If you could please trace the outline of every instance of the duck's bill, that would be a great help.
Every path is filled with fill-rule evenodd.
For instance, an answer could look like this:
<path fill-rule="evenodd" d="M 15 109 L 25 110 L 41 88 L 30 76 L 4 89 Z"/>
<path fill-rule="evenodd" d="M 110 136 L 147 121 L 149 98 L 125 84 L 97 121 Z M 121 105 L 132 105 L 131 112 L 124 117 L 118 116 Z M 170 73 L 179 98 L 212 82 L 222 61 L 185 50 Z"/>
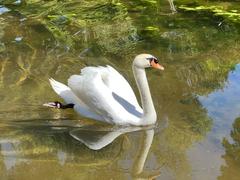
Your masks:
<path fill-rule="evenodd" d="M 50 102 L 48 103 L 44 103 L 43 106 L 48 107 L 56 108 L 57 107 L 55 102 Z"/>

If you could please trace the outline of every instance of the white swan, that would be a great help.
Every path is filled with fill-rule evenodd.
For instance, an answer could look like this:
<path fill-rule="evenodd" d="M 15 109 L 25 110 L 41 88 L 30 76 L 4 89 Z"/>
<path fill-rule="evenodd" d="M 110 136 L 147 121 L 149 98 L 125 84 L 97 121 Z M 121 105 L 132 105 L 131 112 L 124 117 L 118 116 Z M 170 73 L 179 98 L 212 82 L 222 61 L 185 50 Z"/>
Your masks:
<path fill-rule="evenodd" d="M 67 105 L 63 105 L 59 102 L 47 103 L 43 105 L 47 106 L 61 108 L 74 108 L 75 111 L 84 116 L 93 119 L 113 124 L 124 125 L 137 125 L 135 126 L 154 124 L 157 118 L 150 92 L 146 76 L 145 69 L 151 67 L 162 70 L 165 70 L 158 62 L 157 58 L 149 54 L 141 54 L 136 56 L 133 62 L 132 67 L 135 79 L 141 96 L 142 108 L 138 104 L 135 94 L 129 84 L 122 75 L 119 74 L 115 69 L 110 66 L 102 67 L 86 67 L 82 69 L 80 75 L 72 75 L 68 80 L 68 86 L 54 80 L 55 79 L 50 79 L 50 83 L 55 92 L 64 99 Z"/>

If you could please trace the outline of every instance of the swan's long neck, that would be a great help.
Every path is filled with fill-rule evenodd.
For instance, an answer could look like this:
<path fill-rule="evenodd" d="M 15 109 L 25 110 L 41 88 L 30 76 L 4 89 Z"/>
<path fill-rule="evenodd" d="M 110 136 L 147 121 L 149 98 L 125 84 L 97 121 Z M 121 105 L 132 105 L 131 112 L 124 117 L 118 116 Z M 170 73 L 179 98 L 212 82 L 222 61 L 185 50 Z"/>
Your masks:
<path fill-rule="evenodd" d="M 151 124 L 155 123 L 156 119 L 156 112 L 154 106 L 149 88 L 149 87 L 145 71 L 145 69 L 136 67 L 134 64 L 133 66 L 132 66 L 135 79 L 140 93 L 141 100 L 143 111 L 143 115 L 141 124 L 143 125 L 146 124 Z"/>

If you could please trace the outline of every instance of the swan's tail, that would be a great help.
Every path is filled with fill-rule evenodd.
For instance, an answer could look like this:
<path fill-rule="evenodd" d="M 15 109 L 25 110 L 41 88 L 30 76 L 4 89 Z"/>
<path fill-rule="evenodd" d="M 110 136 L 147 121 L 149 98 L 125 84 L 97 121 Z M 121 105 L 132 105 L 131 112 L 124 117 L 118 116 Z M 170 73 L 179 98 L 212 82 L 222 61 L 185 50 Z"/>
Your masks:
<path fill-rule="evenodd" d="M 70 104 L 74 105 L 74 109 L 80 114 L 89 118 L 100 120 L 102 119 L 102 117 L 90 111 L 88 107 L 82 101 L 82 100 L 77 97 L 69 87 L 51 78 L 52 79 L 49 79 L 51 85 L 53 89 L 60 97 L 64 99 L 64 100 L 68 105 Z M 58 107 L 59 102 L 52 102 L 48 103 L 45 103 L 44 106 L 51 107 L 59 108 L 60 106 Z"/>
<path fill-rule="evenodd" d="M 75 104 L 78 98 L 74 95 L 70 88 L 62 83 L 61 83 L 57 81 L 52 78 L 50 79 L 49 80 L 51 85 L 53 89 L 60 97 L 64 99 L 66 103 L 73 103 Z"/>
<path fill-rule="evenodd" d="M 65 91 L 69 91 L 71 89 L 69 87 L 57 81 L 52 78 L 50 79 L 49 80 L 51 85 L 53 89 L 57 94 L 61 96 L 61 93 Z"/>

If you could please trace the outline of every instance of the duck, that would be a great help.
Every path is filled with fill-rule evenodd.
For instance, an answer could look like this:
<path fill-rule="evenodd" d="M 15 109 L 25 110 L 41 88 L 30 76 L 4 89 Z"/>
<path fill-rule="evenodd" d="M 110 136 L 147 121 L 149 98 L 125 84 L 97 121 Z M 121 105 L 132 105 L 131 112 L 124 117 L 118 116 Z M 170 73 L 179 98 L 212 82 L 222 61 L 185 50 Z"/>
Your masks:
<path fill-rule="evenodd" d="M 142 106 L 140 106 L 135 95 L 133 90 L 128 82 L 119 72 L 109 65 L 96 67 L 90 66 L 84 67 L 79 75 L 72 75 L 68 80 L 68 86 L 51 78 L 49 80 L 51 86 L 56 93 L 64 100 L 66 104 L 56 101 L 43 104 L 44 106 L 61 109 L 73 108 L 79 115 L 92 119 L 103 122 L 115 125 L 122 125 L 143 126 L 155 124 L 157 117 L 150 91 L 145 70 L 147 68 L 154 68 L 160 70 L 164 70 L 164 68 L 156 57 L 150 54 L 139 54 L 134 59 L 132 65 L 132 70 L 140 95 Z"/>

